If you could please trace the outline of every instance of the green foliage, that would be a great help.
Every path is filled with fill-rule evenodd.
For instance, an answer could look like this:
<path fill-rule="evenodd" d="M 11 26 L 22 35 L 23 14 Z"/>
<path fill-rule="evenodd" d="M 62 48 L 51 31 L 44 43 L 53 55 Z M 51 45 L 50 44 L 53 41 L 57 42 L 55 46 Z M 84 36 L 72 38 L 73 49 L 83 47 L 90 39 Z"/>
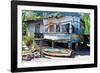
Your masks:
<path fill-rule="evenodd" d="M 40 20 L 42 17 L 42 13 L 38 11 L 25 10 L 23 10 L 22 13 L 22 35 L 25 36 L 27 35 L 27 31 L 28 25 L 27 21 L 33 20 L 36 21 Z"/>
<path fill-rule="evenodd" d="M 41 13 L 37 11 L 25 10 L 23 10 L 22 13 L 23 21 L 34 20 L 36 21 L 41 19 L 42 17 Z"/>
<path fill-rule="evenodd" d="M 32 44 L 33 42 L 32 38 L 28 36 L 23 36 L 23 40 L 26 46 L 28 46 Z"/>
<path fill-rule="evenodd" d="M 27 35 L 27 23 L 23 22 L 22 25 L 23 25 L 22 28 L 22 35 L 25 35 L 23 36 Z"/>
<path fill-rule="evenodd" d="M 85 24 L 85 29 L 84 34 L 90 34 L 90 14 L 88 13 L 82 13 L 80 18 L 85 22 L 84 26 Z"/>

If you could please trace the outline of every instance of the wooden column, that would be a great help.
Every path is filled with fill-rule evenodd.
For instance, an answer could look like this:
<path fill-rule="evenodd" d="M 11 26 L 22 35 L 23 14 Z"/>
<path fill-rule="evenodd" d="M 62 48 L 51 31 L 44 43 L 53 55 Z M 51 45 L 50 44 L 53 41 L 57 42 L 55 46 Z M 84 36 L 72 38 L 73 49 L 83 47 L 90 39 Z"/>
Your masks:
<path fill-rule="evenodd" d="M 43 57 L 42 48 L 42 40 L 40 40 L 40 45 L 39 43 L 40 47 L 40 55 L 41 53 L 40 57 Z"/>
<path fill-rule="evenodd" d="M 54 48 L 54 41 L 52 39 L 52 48 Z"/>

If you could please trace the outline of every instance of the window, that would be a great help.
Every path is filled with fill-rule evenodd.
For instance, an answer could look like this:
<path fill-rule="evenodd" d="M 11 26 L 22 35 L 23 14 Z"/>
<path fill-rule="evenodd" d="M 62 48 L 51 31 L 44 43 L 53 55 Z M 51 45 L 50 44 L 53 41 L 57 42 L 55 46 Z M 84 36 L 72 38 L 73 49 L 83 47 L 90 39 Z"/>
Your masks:
<path fill-rule="evenodd" d="M 40 24 L 35 24 L 35 33 L 40 33 Z"/>
<path fill-rule="evenodd" d="M 70 27 L 70 23 L 68 23 L 64 26 L 66 27 L 66 30 L 69 34 Z"/>
<path fill-rule="evenodd" d="M 79 33 L 80 29 L 80 23 L 78 22 L 74 22 L 75 32 L 73 33 L 77 33 L 75 34 Z"/>
<path fill-rule="evenodd" d="M 48 28 L 45 28 L 45 32 L 48 32 Z"/>
<path fill-rule="evenodd" d="M 49 28 L 49 32 L 54 32 L 54 25 L 50 25 Z"/>
<path fill-rule="evenodd" d="M 70 23 L 65 24 L 61 25 L 62 27 L 62 32 L 68 32 L 69 34 L 70 27 Z"/>
<path fill-rule="evenodd" d="M 72 33 L 75 33 L 75 26 L 72 25 Z"/>
<path fill-rule="evenodd" d="M 60 32 L 60 25 L 56 25 L 56 32 Z"/>
<path fill-rule="evenodd" d="M 65 25 L 62 25 L 62 32 L 66 32 L 66 28 Z"/>

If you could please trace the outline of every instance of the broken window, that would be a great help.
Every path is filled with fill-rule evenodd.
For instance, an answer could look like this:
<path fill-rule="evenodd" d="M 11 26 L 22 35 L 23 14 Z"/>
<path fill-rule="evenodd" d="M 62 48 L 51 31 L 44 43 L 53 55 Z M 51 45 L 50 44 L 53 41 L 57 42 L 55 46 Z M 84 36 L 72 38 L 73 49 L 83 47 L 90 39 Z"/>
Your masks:
<path fill-rule="evenodd" d="M 70 23 L 68 23 L 60 26 L 62 26 L 62 32 L 66 32 L 69 33 L 70 27 Z"/>
<path fill-rule="evenodd" d="M 65 25 L 62 25 L 62 32 L 67 32 Z"/>
<path fill-rule="evenodd" d="M 56 25 L 56 32 L 60 32 L 60 25 Z"/>
<path fill-rule="evenodd" d="M 69 32 L 70 28 L 70 23 L 68 23 L 64 26 L 66 27 L 66 32 L 70 33 Z"/>

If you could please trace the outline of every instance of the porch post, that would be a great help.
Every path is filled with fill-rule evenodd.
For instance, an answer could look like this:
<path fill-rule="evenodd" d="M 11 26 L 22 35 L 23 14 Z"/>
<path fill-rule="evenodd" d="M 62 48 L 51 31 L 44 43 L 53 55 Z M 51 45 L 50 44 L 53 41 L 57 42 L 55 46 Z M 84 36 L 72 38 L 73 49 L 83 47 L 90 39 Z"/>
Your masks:
<path fill-rule="evenodd" d="M 68 44 L 68 48 L 71 49 L 72 49 L 72 42 L 69 42 Z"/>
<path fill-rule="evenodd" d="M 42 48 L 42 40 L 40 40 L 40 55 L 41 53 L 40 57 L 43 57 Z"/>
<path fill-rule="evenodd" d="M 54 41 L 52 39 L 52 48 L 54 48 Z"/>

